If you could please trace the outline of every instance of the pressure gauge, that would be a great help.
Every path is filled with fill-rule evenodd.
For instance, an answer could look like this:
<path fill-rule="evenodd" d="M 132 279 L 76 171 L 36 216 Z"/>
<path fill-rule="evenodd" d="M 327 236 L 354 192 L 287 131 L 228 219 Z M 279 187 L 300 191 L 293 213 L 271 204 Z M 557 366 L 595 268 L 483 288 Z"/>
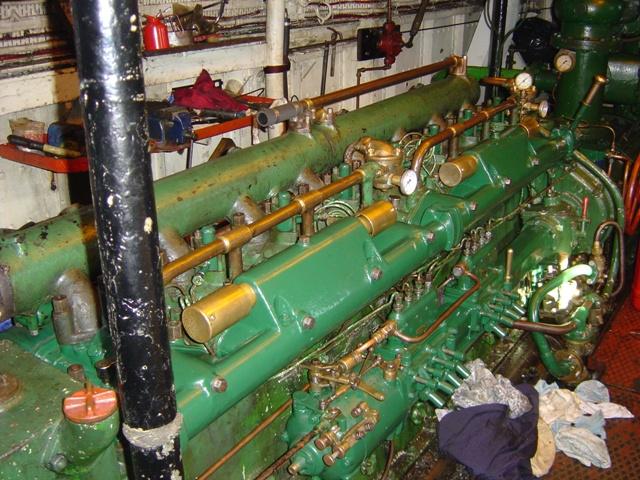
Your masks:
<path fill-rule="evenodd" d="M 530 74 L 526 72 L 522 72 L 515 77 L 514 83 L 517 90 L 523 91 L 528 89 L 533 86 L 533 78 Z"/>
<path fill-rule="evenodd" d="M 418 176 L 416 172 L 410 169 L 403 171 L 400 180 L 400 190 L 402 194 L 406 195 L 410 195 L 414 193 L 417 188 L 418 184 Z"/>
<path fill-rule="evenodd" d="M 561 73 L 566 73 L 571 71 L 575 66 L 576 61 L 576 57 L 575 52 L 565 49 L 561 49 L 556 55 L 554 61 L 554 65 L 557 71 Z"/>
<path fill-rule="evenodd" d="M 537 109 L 539 117 L 544 118 L 548 115 L 549 111 L 549 105 L 548 101 L 544 100 L 541 100 L 538 105 L 538 109 Z"/>

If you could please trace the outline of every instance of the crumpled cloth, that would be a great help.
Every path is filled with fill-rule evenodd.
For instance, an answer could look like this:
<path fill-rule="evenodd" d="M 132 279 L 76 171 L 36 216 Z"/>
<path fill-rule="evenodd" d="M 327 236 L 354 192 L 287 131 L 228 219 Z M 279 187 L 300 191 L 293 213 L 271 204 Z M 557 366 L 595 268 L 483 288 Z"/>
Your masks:
<path fill-rule="evenodd" d="M 513 419 L 518 417 L 531 410 L 532 406 L 528 398 L 511 384 L 509 380 L 500 375 L 495 376 L 479 358 L 466 364 L 471 374 L 452 395 L 452 399 L 455 405 L 462 408 L 494 403 L 503 404 L 509 406 L 509 417 Z"/>
<path fill-rule="evenodd" d="M 600 468 L 608 468 L 612 465 L 605 440 L 606 434 L 604 426 L 606 418 L 633 418 L 631 412 L 623 406 L 611 402 L 608 390 L 604 384 L 595 380 L 588 380 L 577 386 L 574 392 L 564 389 L 560 389 L 556 383 L 548 384 L 541 379 L 535 386 L 540 395 L 540 418 L 550 426 L 554 436 L 556 448 L 572 458 L 576 459 L 586 466 L 594 465 Z"/>
<path fill-rule="evenodd" d="M 203 69 L 196 80 L 193 86 L 175 89 L 173 93 L 173 104 L 189 108 L 204 109 L 214 109 L 225 110 L 235 112 L 244 111 L 248 109 L 247 105 L 242 104 L 226 93 L 223 89 L 216 87 L 207 70 Z"/>
<path fill-rule="evenodd" d="M 560 429 L 555 436 L 555 441 L 558 448 L 560 450 L 568 456 L 577 460 L 584 465 L 588 467 L 592 465 L 605 469 L 611 467 L 611 461 L 605 441 L 585 428 L 569 427 Z"/>
<path fill-rule="evenodd" d="M 545 422 L 539 417 L 537 425 L 537 431 L 538 435 L 537 448 L 535 454 L 531 460 L 531 467 L 533 475 L 539 478 L 547 474 L 550 470 L 555 460 L 556 450 L 554 438 L 554 434 L 546 422 Z"/>
<path fill-rule="evenodd" d="M 528 411 L 517 418 L 511 418 L 509 407 L 505 404 L 494 403 L 474 406 L 450 412 L 443 417 L 438 426 L 438 437 L 440 450 L 470 468 L 480 480 L 518 480 L 533 479 L 531 460 L 537 450 L 538 395 L 534 388 L 529 385 L 524 384 L 517 387 L 519 393 L 525 397 L 529 406 Z"/>

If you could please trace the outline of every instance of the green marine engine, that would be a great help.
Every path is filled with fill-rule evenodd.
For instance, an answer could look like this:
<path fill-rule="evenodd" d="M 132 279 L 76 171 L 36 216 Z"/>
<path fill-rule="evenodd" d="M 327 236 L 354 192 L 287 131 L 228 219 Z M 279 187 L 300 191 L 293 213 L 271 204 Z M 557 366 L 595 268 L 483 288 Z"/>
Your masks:
<path fill-rule="evenodd" d="M 433 82 L 364 108 L 337 115 L 328 105 L 353 94 L 342 91 L 265 110 L 257 118 L 266 125 L 289 118 L 287 134 L 157 181 L 153 187 L 157 215 L 140 213 L 139 231 L 118 230 L 114 225 L 137 209 L 108 214 L 136 192 L 99 194 L 103 162 L 92 159 L 95 210 L 83 206 L 34 226 L 0 235 L 0 313 L 2 318 L 0 384 L 0 478 L 179 478 L 284 478 L 348 479 L 376 478 L 385 467 L 389 450 L 405 453 L 391 462 L 392 478 L 400 478 L 427 445 L 434 408 L 444 408 L 454 390 L 469 374 L 464 363 L 476 358 L 495 359 L 529 334 L 549 375 L 575 384 L 589 375 L 582 359 L 591 352 L 604 319 L 621 287 L 624 216 L 622 175 L 615 160 L 636 153 L 632 142 L 611 147 L 610 130 L 630 132 L 637 121 L 638 75 L 633 79 L 634 96 L 624 95 L 611 64 L 640 65 L 636 52 L 621 52 L 638 19 L 622 1 L 564 0 L 557 4 L 564 26 L 554 41 L 575 65 L 566 73 L 540 66 L 505 77 L 492 77 L 455 56 L 413 72 L 414 77 L 442 71 Z M 156 269 L 162 309 L 123 294 L 113 301 L 127 251 L 144 259 L 147 238 L 157 235 L 160 254 Z M 117 122 L 120 117 L 101 117 L 100 102 L 114 93 L 98 87 L 100 80 L 82 81 L 86 122 Z M 147 327 L 116 309 L 130 304 L 152 311 Z M 479 106 L 480 82 L 497 87 L 496 96 Z M 80 76 L 89 75 L 89 41 L 80 50 Z M 90 156 L 118 145 L 102 145 L 87 132 Z M 148 275 L 143 268 L 128 272 L 129 285 Z M 388 85 L 411 78 L 412 72 L 391 76 Z M 133 341 L 150 341 L 143 350 L 130 349 Z M 113 262 L 105 261 L 105 250 L 114 247 Z M 135 98 L 124 79 L 121 92 Z M 156 466 L 171 458 L 169 471 Z M 93 6 L 78 7 L 87 16 Z M 141 140 L 125 134 L 123 142 Z"/>

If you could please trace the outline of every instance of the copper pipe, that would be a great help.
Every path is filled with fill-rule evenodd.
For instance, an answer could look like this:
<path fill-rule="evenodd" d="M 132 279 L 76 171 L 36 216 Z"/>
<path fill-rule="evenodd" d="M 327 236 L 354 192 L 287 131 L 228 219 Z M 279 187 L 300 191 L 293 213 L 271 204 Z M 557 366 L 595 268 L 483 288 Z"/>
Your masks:
<path fill-rule="evenodd" d="M 434 333 L 441 324 L 464 302 L 474 293 L 479 290 L 481 283 L 478 277 L 463 267 L 463 275 L 469 277 L 474 281 L 474 285 L 462 295 L 440 315 L 432 325 L 422 334 L 416 337 L 406 335 L 396 330 L 394 335 L 407 343 L 419 343 L 424 341 L 433 333 Z"/>
<path fill-rule="evenodd" d="M 439 72 L 448 68 L 454 68 L 460 65 L 464 60 L 462 57 L 452 56 L 441 61 L 428 65 L 375 80 L 319 96 L 301 101 L 307 103 L 310 108 L 319 108 L 323 106 L 336 103 L 377 90 L 401 83 L 423 76 Z"/>
<path fill-rule="evenodd" d="M 173 261 L 163 267 L 163 281 L 166 286 L 172 279 L 214 257 L 241 247 L 253 238 L 273 228 L 281 222 L 312 209 L 320 203 L 353 186 L 362 182 L 367 174 L 362 170 L 355 170 L 353 173 L 319 189 L 294 198 L 290 204 L 271 213 L 250 224 L 239 226 L 221 234 L 211 243 L 198 248 L 188 254 Z"/>
<path fill-rule="evenodd" d="M 599 241 L 602 231 L 608 226 L 614 227 L 618 235 L 618 242 L 619 246 L 618 250 L 619 256 L 619 284 L 615 291 L 611 293 L 612 298 L 621 292 L 624 285 L 625 279 L 624 265 L 625 257 L 624 232 L 621 226 L 616 221 L 608 220 L 601 223 L 596 230 L 594 237 L 595 237 L 595 241 Z"/>
<path fill-rule="evenodd" d="M 431 148 L 445 141 L 458 136 L 468 129 L 485 122 L 501 112 L 512 109 L 517 105 L 516 100 L 510 97 L 497 106 L 482 110 L 466 121 L 452 125 L 441 131 L 437 134 L 422 141 L 416 150 L 412 159 L 411 168 L 414 172 L 419 173 L 421 169 L 424 157 Z"/>
<path fill-rule="evenodd" d="M 312 429 L 272 464 L 258 475 L 255 480 L 265 480 L 273 474 L 286 462 L 305 446 L 317 432 L 317 429 Z"/>
<path fill-rule="evenodd" d="M 387 458 L 383 472 L 379 480 L 386 480 L 389 475 L 392 463 L 394 454 L 394 445 L 393 440 L 389 440 L 388 442 Z"/>
<path fill-rule="evenodd" d="M 481 83 L 486 85 L 503 87 L 506 88 L 510 88 L 513 84 L 515 80 L 501 77 L 485 77 L 481 79 Z"/>
<path fill-rule="evenodd" d="M 357 69 L 356 74 L 356 87 L 360 87 L 361 83 L 362 74 L 366 72 L 373 71 L 387 70 L 391 69 L 392 65 L 381 65 L 383 66 L 369 67 L 365 67 Z M 356 109 L 360 109 L 360 94 L 356 94 Z"/>
<path fill-rule="evenodd" d="M 537 332 L 552 335 L 564 335 L 576 329 L 576 325 L 575 322 L 569 322 L 562 324 L 550 324 L 546 323 L 532 322 L 525 320 L 515 320 L 511 328 L 531 332 Z"/>
<path fill-rule="evenodd" d="M 631 169 L 631 165 L 633 162 L 631 158 L 625 154 L 612 151 L 608 151 L 606 155 L 608 158 L 622 161 L 624 164 L 623 187 L 623 198 L 627 198 L 626 197 L 628 186 L 629 176 Z M 607 174 L 611 177 L 612 171 L 612 163 L 610 160 Z"/>
<path fill-rule="evenodd" d="M 228 451 L 218 460 L 204 471 L 197 477 L 199 480 L 203 480 L 209 477 L 218 470 L 243 448 L 254 439 L 277 419 L 281 415 L 291 407 L 293 400 L 290 398 L 271 414 L 255 427 L 233 447 Z M 311 386 L 307 384 L 303 387 L 302 391 L 307 391 Z"/>

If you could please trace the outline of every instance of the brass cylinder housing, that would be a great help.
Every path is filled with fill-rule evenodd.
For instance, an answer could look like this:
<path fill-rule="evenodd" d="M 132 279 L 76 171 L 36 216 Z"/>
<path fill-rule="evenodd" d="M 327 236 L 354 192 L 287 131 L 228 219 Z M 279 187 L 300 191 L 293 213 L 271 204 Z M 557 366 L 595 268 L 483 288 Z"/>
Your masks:
<path fill-rule="evenodd" d="M 256 294 L 252 287 L 247 284 L 232 284 L 218 290 L 185 309 L 182 315 L 183 327 L 190 338 L 197 342 L 204 343 L 231 326 L 249 314 L 256 301 Z"/>
<path fill-rule="evenodd" d="M 391 202 L 387 201 L 379 201 L 364 209 L 358 213 L 357 218 L 373 237 L 395 223 L 397 219 L 397 213 L 395 208 Z"/>
<path fill-rule="evenodd" d="M 442 164 L 439 170 L 439 178 L 442 183 L 449 187 L 453 187 L 459 185 L 464 180 L 473 175 L 476 172 L 478 160 L 473 156 L 469 155 L 463 155 L 453 160 Z"/>

